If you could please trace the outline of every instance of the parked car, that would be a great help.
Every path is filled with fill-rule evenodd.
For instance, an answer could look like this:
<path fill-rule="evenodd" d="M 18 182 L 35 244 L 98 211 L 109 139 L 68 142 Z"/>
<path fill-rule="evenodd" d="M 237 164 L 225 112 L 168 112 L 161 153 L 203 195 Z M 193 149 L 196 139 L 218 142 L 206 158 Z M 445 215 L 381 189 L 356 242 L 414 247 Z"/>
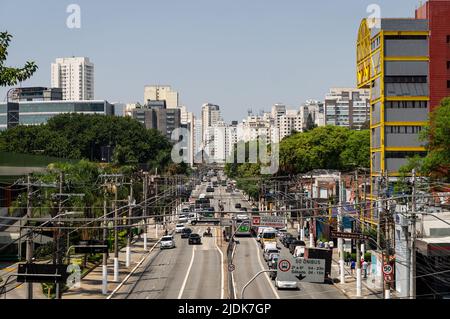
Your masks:
<path fill-rule="evenodd" d="M 235 206 L 236 209 L 240 209 L 241 208 L 241 204 L 240 203 L 236 203 Z"/>
<path fill-rule="evenodd" d="M 185 227 L 185 224 L 177 224 L 175 230 L 176 233 L 181 233 Z"/>
<path fill-rule="evenodd" d="M 289 250 L 291 254 L 294 254 L 295 249 L 297 246 L 301 246 L 305 247 L 306 245 L 304 241 L 302 241 L 294 239 L 294 240 L 291 241 L 289 245 Z"/>
<path fill-rule="evenodd" d="M 266 262 L 270 260 L 269 259 L 270 255 L 276 253 L 278 254 L 279 252 L 280 251 L 276 248 L 267 248 L 269 249 L 265 249 L 264 252 L 263 257 L 264 255 L 264 259 Z"/>
<path fill-rule="evenodd" d="M 160 249 L 173 248 L 175 248 L 176 247 L 174 237 L 170 235 L 166 236 L 164 236 L 161 238 L 160 245 Z"/>
<path fill-rule="evenodd" d="M 287 248 L 288 248 L 291 241 L 296 240 L 294 236 L 293 235 L 288 233 L 289 234 L 287 234 L 283 237 L 282 244 Z"/>
<path fill-rule="evenodd" d="M 206 192 L 214 192 L 214 187 L 210 186 L 209 185 L 206 189 Z"/>
<path fill-rule="evenodd" d="M 195 233 L 191 233 L 189 236 L 188 243 L 189 245 L 196 244 L 201 244 L 201 239 L 200 235 Z"/>
<path fill-rule="evenodd" d="M 181 238 L 189 238 L 190 234 L 194 231 L 190 228 L 184 228 L 181 233 Z"/>
<path fill-rule="evenodd" d="M 280 255 L 280 253 L 273 253 L 269 254 L 269 259 L 268 257 L 267 263 L 269 267 L 269 268 L 273 265 L 274 261 L 274 260 L 278 260 L 278 259 Z"/>

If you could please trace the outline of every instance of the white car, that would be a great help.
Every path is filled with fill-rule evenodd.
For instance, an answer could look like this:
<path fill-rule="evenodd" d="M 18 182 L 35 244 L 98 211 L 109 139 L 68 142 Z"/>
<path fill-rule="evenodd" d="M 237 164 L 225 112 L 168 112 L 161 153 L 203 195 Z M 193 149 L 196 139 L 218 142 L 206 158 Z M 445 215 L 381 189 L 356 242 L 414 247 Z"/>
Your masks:
<path fill-rule="evenodd" d="M 185 224 L 177 224 L 175 230 L 176 233 L 181 233 L 185 227 Z"/>
<path fill-rule="evenodd" d="M 270 255 L 273 254 L 279 254 L 279 250 L 275 248 L 270 248 L 265 250 L 263 255 L 266 262 L 270 260 Z"/>
<path fill-rule="evenodd" d="M 188 219 L 187 215 L 184 214 L 180 214 L 178 218 L 178 221 L 181 223 L 185 223 L 189 220 Z"/>
<path fill-rule="evenodd" d="M 293 281 L 279 280 L 278 275 L 275 279 L 275 288 L 276 286 L 278 290 L 281 289 L 298 289 L 298 283 L 297 281 Z"/>
<path fill-rule="evenodd" d="M 164 236 L 161 238 L 160 245 L 160 249 L 173 248 L 175 248 L 176 247 L 174 237 L 170 235 L 166 236 Z"/>

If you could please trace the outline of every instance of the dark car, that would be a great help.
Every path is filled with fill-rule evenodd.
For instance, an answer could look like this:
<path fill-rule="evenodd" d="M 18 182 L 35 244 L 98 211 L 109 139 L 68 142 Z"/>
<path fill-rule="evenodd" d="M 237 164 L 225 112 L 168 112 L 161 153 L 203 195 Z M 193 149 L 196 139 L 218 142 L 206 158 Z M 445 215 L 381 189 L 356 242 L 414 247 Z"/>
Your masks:
<path fill-rule="evenodd" d="M 292 234 L 288 233 L 286 234 L 285 234 L 281 240 L 282 244 L 286 247 L 289 247 L 290 242 L 294 240 L 295 240 L 295 238 Z"/>
<path fill-rule="evenodd" d="M 201 239 L 200 235 L 195 233 L 191 233 L 189 236 L 188 243 L 189 245 L 196 244 L 201 244 Z"/>
<path fill-rule="evenodd" d="M 192 229 L 188 228 L 184 228 L 182 231 L 181 236 L 181 238 L 189 238 L 190 234 L 192 233 Z"/>
<path fill-rule="evenodd" d="M 289 245 L 289 250 L 291 254 L 294 254 L 295 248 L 295 247 L 300 246 L 306 246 L 305 242 L 300 240 L 296 240 L 294 237 L 294 240 L 291 241 Z"/>
<path fill-rule="evenodd" d="M 235 206 L 235 208 L 240 209 L 241 208 L 241 204 L 240 203 L 236 203 Z"/>
<path fill-rule="evenodd" d="M 247 208 L 243 207 L 242 206 L 241 210 L 247 212 Z"/>
<path fill-rule="evenodd" d="M 214 192 L 214 188 L 210 186 L 206 188 L 206 192 Z"/>

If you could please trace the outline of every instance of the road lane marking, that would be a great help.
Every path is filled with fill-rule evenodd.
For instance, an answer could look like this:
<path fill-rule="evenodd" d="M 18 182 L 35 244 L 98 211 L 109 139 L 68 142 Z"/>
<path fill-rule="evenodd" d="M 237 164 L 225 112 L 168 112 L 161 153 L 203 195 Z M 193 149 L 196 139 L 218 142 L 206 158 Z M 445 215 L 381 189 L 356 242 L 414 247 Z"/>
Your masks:
<path fill-rule="evenodd" d="M 177 299 L 181 299 L 182 295 L 184 292 L 185 287 L 193 264 L 195 256 L 195 250 L 196 246 L 193 246 L 192 253 L 192 255 L 189 267 L 188 268 L 185 278 L 182 285 Z"/>
<path fill-rule="evenodd" d="M 236 285 L 234 276 L 234 272 L 231 272 L 231 276 L 233 285 L 233 299 L 236 299 L 236 290 L 237 286 Z M 234 262 L 234 256 L 236 248 L 236 243 L 233 248 L 232 254 L 232 258 L 231 258 Z"/>
<path fill-rule="evenodd" d="M 264 275 L 268 282 L 273 292 L 277 299 L 280 299 L 280 297 L 272 283 L 267 273 L 264 273 Z M 262 269 L 262 270 L 266 269 L 263 265 L 261 261 L 261 258 L 259 248 L 256 240 L 254 240 L 255 245 L 257 250 L 258 260 L 259 263 Z"/>
<path fill-rule="evenodd" d="M 216 249 L 219 251 L 221 258 L 221 295 L 220 299 L 224 299 L 224 257 L 222 252 L 219 248 L 217 244 L 217 239 L 218 235 L 217 234 L 218 228 L 216 228 L 216 232 L 215 245 Z"/>
<path fill-rule="evenodd" d="M 153 246 L 142 258 L 129 274 L 126 277 L 113 291 L 106 299 L 110 299 L 123 285 L 134 273 L 138 267 L 142 264 L 145 259 L 149 257 L 149 255 L 153 252 L 154 248 L 158 245 L 161 239 L 161 237 Z"/>

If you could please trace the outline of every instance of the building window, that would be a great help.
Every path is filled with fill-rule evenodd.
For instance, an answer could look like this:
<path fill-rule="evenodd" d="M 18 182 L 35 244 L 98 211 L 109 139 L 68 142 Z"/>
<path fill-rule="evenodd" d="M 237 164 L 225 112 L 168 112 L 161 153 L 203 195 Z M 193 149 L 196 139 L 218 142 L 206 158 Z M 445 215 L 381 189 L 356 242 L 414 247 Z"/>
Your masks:
<path fill-rule="evenodd" d="M 385 83 L 427 83 L 427 76 L 386 76 L 385 79 Z"/>
<path fill-rule="evenodd" d="M 447 69 L 450 69 L 450 61 L 447 61 Z"/>
<path fill-rule="evenodd" d="M 450 35 L 447 35 L 447 43 L 450 44 Z"/>
<path fill-rule="evenodd" d="M 450 80 L 447 80 L 447 88 L 450 89 Z"/>

